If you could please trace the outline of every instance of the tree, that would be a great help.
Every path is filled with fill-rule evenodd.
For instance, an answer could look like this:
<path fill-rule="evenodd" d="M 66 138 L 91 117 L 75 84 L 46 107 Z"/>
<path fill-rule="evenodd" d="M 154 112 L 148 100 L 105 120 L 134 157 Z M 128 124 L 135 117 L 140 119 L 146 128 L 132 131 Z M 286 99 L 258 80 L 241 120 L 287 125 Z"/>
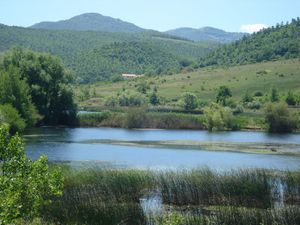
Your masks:
<path fill-rule="evenodd" d="M 271 102 L 275 102 L 279 101 L 279 97 L 278 90 L 277 89 L 273 87 L 271 90 L 270 96 L 270 100 Z"/>
<path fill-rule="evenodd" d="M 0 71 L 0 104 L 9 104 L 14 107 L 25 121 L 28 126 L 34 125 L 38 118 L 38 114 L 35 107 L 32 102 L 30 94 L 30 90 L 28 85 L 25 80 L 21 79 L 18 69 L 11 66 L 9 66 L 6 71 Z"/>
<path fill-rule="evenodd" d="M 17 135 L 11 137 L 8 132 L 8 128 L 3 125 L 0 129 L 0 194 L 0 224 L 14 224 L 19 219 L 24 219 L 25 221 L 29 221 L 35 217 L 39 216 L 41 207 L 51 203 L 51 198 L 62 194 L 63 180 L 61 173 L 58 169 L 50 170 L 47 163 L 47 158 L 44 156 L 40 157 L 37 161 L 32 161 L 26 157 L 25 153 L 23 140 Z"/>
<path fill-rule="evenodd" d="M 182 96 L 183 100 L 183 106 L 185 110 L 193 110 L 197 108 L 198 104 L 197 100 L 197 96 L 193 93 L 189 92 L 185 92 Z"/>
<path fill-rule="evenodd" d="M 296 97 L 290 90 L 287 95 L 285 100 L 288 105 L 296 105 L 297 103 Z"/>
<path fill-rule="evenodd" d="M 7 125 L 9 128 L 9 132 L 13 134 L 17 132 L 22 132 L 25 128 L 26 124 L 24 120 L 25 119 L 22 119 L 17 110 L 9 104 L 5 104 L 7 105 L 0 105 L 0 125 L 3 124 L 7 124 Z"/>
<path fill-rule="evenodd" d="M 154 105 L 158 105 L 159 103 L 159 99 L 156 93 L 154 92 L 153 92 L 150 97 L 150 104 Z"/>
<path fill-rule="evenodd" d="M 221 103 L 224 107 L 226 104 L 226 99 L 233 96 L 232 95 L 232 94 L 230 89 L 226 86 L 220 86 L 217 93 L 216 99 L 217 103 Z"/>
<path fill-rule="evenodd" d="M 32 101 L 38 110 L 39 114 L 43 116 L 43 122 L 47 124 L 69 124 L 67 123 L 76 119 L 76 106 L 73 100 L 73 93 L 70 84 L 72 80 L 72 74 L 64 68 L 60 59 L 47 54 L 36 53 L 29 50 L 25 50 L 21 48 L 14 48 L 4 56 L 3 62 L 3 66 L 6 71 L 9 71 L 11 67 L 16 71 L 18 71 L 20 82 L 27 83 L 30 89 L 26 91 L 30 94 Z M 13 103 L 12 105 L 19 110 Z M 22 114 L 22 112 L 18 111 Z"/>
<path fill-rule="evenodd" d="M 299 119 L 296 114 L 294 114 L 288 109 L 287 105 L 282 103 L 272 104 L 271 103 L 266 106 L 265 113 L 265 118 L 268 125 L 268 131 L 271 133 L 286 133 L 291 132 L 295 129 L 296 129 L 299 123 Z"/>
<path fill-rule="evenodd" d="M 221 131 L 231 129 L 234 127 L 233 121 L 233 117 L 232 113 L 230 109 L 226 107 L 223 107 L 215 103 L 213 103 L 208 107 L 204 108 L 205 122 L 206 128 L 210 131 Z"/>

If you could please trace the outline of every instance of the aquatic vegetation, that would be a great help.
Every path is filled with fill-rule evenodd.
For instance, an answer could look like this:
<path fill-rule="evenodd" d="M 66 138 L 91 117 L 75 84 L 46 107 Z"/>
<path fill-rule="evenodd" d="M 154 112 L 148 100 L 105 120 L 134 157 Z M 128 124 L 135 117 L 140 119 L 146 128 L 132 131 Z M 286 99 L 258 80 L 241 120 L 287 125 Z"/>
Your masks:
<path fill-rule="evenodd" d="M 53 199 L 54 204 L 44 210 L 44 220 L 52 223 L 73 224 L 103 224 L 107 225 L 114 224 L 142 225 L 189 224 L 256 224 L 299 224 L 300 182 L 300 172 L 282 172 L 270 170 L 248 169 L 223 172 L 211 170 L 206 168 L 202 169 L 181 171 L 149 171 L 134 169 L 103 169 L 99 168 L 75 169 L 64 167 L 65 181 L 64 196 Z"/>

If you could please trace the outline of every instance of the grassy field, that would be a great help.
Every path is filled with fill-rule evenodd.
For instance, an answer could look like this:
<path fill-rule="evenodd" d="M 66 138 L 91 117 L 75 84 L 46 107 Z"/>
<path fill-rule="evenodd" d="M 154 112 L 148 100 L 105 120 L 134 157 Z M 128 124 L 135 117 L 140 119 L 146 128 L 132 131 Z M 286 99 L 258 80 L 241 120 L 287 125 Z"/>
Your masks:
<path fill-rule="evenodd" d="M 246 92 L 251 94 L 259 90 L 264 94 L 268 93 L 272 87 L 277 88 L 280 93 L 286 93 L 290 90 L 300 93 L 300 59 L 294 59 L 292 60 L 282 60 L 248 65 L 225 68 L 207 68 L 192 72 L 182 71 L 181 74 L 156 77 L 141 78 L 133 80 L 128 80 L 115 83 L 107 82 L 101 82 L 90 85 L 83 85 L 75 87 L 75 92 L 80 106 L 85 107 L 100 107 L 104 105 L 105 100 L 112 96 L 115 96 L 125 90 L 133 91 L 137 89 L 138 84 L 142 82 L 146 82 L 150 88 L 147 92 L 151 93 L 156 86 L 158 95 L 165 103 L 173 104 L 181 97 L 182 93 L 187 91 L 195 93 L 201 101 L 208 101 L 215 100 L 216 92 L 217 88 L 222 85 L 228 86 L 232 92 L 234 100 L 240 100 Z"/>

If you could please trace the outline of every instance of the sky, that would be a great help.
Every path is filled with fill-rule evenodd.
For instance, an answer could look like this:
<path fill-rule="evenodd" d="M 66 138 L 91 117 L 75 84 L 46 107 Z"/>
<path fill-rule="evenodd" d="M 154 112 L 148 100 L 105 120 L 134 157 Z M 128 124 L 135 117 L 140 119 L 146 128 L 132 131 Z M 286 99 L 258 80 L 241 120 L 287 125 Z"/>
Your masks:
<path fill-rule="evenodd" d="M 283 21 L 285 22 L 300 16 L 300 0 L 198 0 L 0 0 L 0 23 L 8 25 L 22 26 L 26 27 L 42 21 L 55 21 L 67 19 L 80 14 L 90 12 L 94 12 L 109 16 L 133 23 L 143 28 L 164 31 L 180 27 L 189 27 L 198 28 L 206 26 L 210 26 L 233 32 L 243 31 L 244 32 L 253 32 L 267 26 L 276 25 L 276 23 Z"/>

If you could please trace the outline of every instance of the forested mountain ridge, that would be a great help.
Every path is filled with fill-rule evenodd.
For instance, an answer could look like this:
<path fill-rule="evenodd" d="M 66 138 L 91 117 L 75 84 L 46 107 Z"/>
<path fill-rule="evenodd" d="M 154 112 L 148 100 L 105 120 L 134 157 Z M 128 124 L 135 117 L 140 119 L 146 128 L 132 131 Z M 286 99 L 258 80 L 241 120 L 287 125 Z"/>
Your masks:
<path fill-rule="evenodd" d="M 19 46 L 41 52 L 46 52 L 61 57 L 65 66 L 73 71 L 77 76 L 77 82 L 81 82 L 85 83 L 109 79 L 115 75 L 120 75 L 120 70 L 124 73 L 132 73 L 139 72 L 144 73 L 161 72 L 158 74 L 165 74 L 179 72 L 182 60 L 190 62 L 196 61 L 216 48 L 219 44 L 211 42 L 194 42 L 185 40 L 162 33 L 153 31 L 149 31 L 137 33 L 125 33 L 107 32 L 85 31 L 57 30 L 49 30 L 15 27 L 0 25 L 0 53 L 8 50 L 13 46 Z M 130 50 L 136 53 L 135 57 L 141 57 L 140 63 L 136 60 L 132 60 L 128 57 L 123 57 L 120 62 L 113 64 L 111 58 L 107 52 L 111 50 L 114 55 L 116 51 L 116 46 L 121 48 L 131 56 Z M 152 70 L 158 64 L 164 65 L 162 69 Z M 158 54 L 149 54 L 154 48 Z M 105 55 L 100 51 L 105 48 Z M 82 67 L 82 62 L 87 63 Z M 188 66 L 185 62 L 183 66 Z M 137 45 L 132 43 L 140 43 Z M 126 64 L 131 65 L 125 67 Z"/>
<path fill-rule="evenodd" d="M 277 25 L 260 31 L 248 37 L 244 37 L 240 40 L 230 44 L 222 46 L 211 53 L 207 56 L 203 57 L 200 64 L 201 66 L 224 65 L 228 66 L 235 65 L 249 64 L 258 62 L 274 60 L 282 58 L 288 59 L 289 58 L 295 58 L 300 57 L 300 18 L 292 19 L 291 23 L 284 24 L 282 23 Z"/>
<path fill-rule="evenodd" d="M 65 20 L 54 22 L 42 22 L 32 25 L 31 28 L 43 29 L 58 30 L 66 30 L 89 31 L 93 31 L 114 32 L 129 32 L 127 33 L 136 32 L 142 32 L 146 30 L 131 23 L 127 22 L 121 20 L 106 16 L 96 13 L 86 13 L 71 18 L 67 20 Z"/>
<path fill-rule="evenodd" d="M 223 43 L 229 43 L 240 39 L 244 36 L 249 34 L 246 33 L 232 32 L 227 32 L 223 30 L 214 28 L 212 27 L 205 27 L 197 29 L 185 27 L 176 29 L 170 30 L 165 32 L 173 35 L 180 37 L 195 41 L 213 41 Z"/>

